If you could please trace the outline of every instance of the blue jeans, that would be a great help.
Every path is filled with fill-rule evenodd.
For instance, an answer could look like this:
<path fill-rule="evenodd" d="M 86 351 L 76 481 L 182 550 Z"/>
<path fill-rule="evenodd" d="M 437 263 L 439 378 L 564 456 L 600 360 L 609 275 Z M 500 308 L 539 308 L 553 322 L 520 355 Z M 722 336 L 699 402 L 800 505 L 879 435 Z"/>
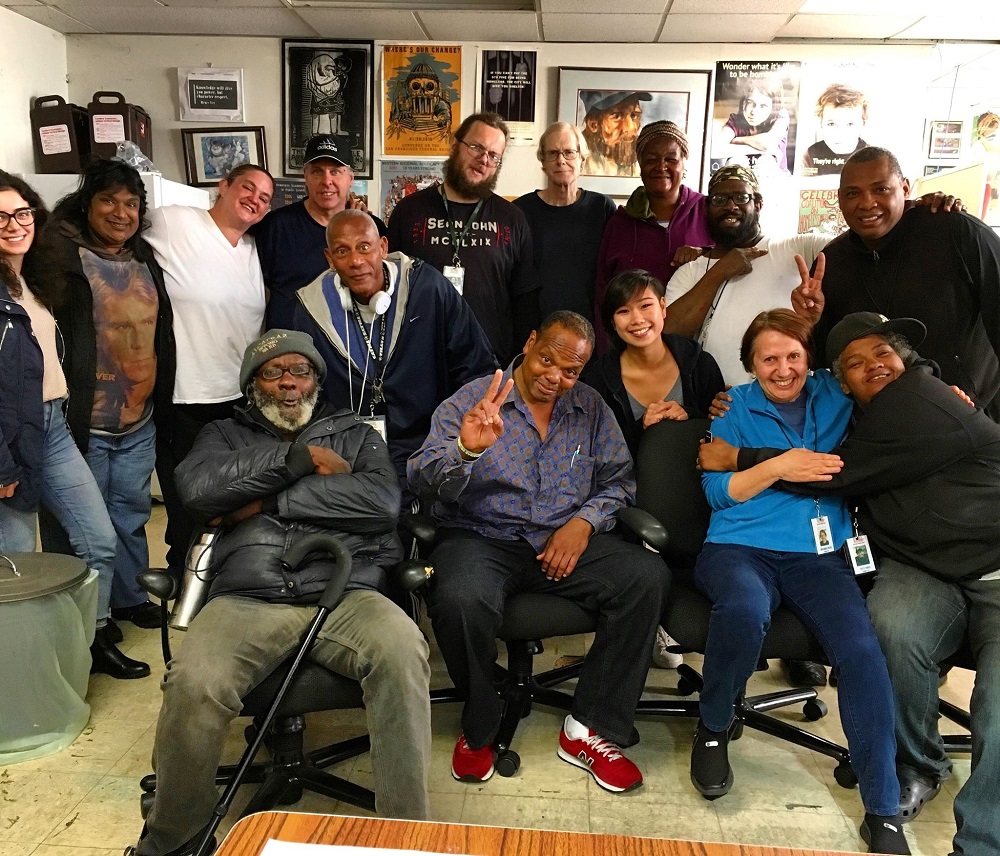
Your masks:
<path fill-rule="evenodd" d="M 74 553 L 99 575 L 97 614 L 98 625 L 103 624 L 109 614 L 116 545 L 116 536 L 102 496 L 91 471 L 75 443 L 66 422 L 59 399 L 44 404 L 44 435 L 41 502 L 57 519 L 67 534 Z M 35 549 L 36 512 L 15 511 L 0 499 L 0 549 L 32 553 Z"/>
<path fill-rule="evenodd" d="M 151 420 L 134 432 L 119 436 L 90 435 L 86 459 L 104 499 L 107 510 L 117 535 L 117 542 L 111 598 L 112 607 L 123 608 L 144 604 L 148 599 L 146 593 L 136 582 L 136 575 L 149 567 L 148 548 L 145 530 L 151 511 L 151 476 L 155 462 L 155 426 Z"/>
<path fill-rule="evenodd" d="M 996 806 L 996 791 L 1000 776 L 1000 580 L 953 583 L 938 579 L 919 569 L 890 559 L 883 559 L 868 605 L 878 637 L 885 652 L 895 694 L 896 711 L 897 763 L 902 773 L 915 772 L 940 782 L 950 774 L 952 764 L 945 753 L 938 728 L 938 705 L 939 663 L 958 650 L 967 634 L 976 659 L 976 679 L 970 707 L 973 740 L 971 776 L 953 801 L 958 830 L 953 843 L 954 852 L 963 856 L 994 856 L 1000 852 L 1000 814 Z"/>
<path fill-rule="evenodd" d="M 859 588 L 839 552 L 824 555 L 766 550 L 742 545 L 707 543 L 698 558 L 694 573 L 696 585 L 713 603 L 704 661 L 704 687 L 699 698 L 702 720 L 713 732 L 726 729 L 734 717 L 734 703 L 755 669 L 772 613 L 783 601 L 815 635 L 838 673 L 838 700 L 842 722 L 866 812 L 886 816 L 897 814 L 900 790 L 896 774 L 892 691 L 886 666 Z"/>

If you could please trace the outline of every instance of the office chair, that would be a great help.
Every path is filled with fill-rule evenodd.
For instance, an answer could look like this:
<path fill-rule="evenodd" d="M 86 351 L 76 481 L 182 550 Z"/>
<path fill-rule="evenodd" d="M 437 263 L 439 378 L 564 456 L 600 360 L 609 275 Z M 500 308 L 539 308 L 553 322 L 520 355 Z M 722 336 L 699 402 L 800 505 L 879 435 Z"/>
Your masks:
<path fill-rule="evenodd" d="M 971 717 L 969 712 L 943 699 L 939 699 L 939 714 L 955 723 L 967 731 L 971 731 Z M 972 752 L 972 734 L 943 734 L 944 749 L 950 754 L 967 754 Z M 945 660 L 946 664 L 953 667 L 968 669 L 975 671 L 976 667 L 975 658 L 967 638 L 961 648 L 953 655 Z"/>
<path fill-rule="evenodd" d="M 328 767 L 369 751 L 370 739 L 366 733 L 307 753 L 304 749 L 305 713 L 363 708 L 362 688 L 359 682 L 328 670 L 305 658 L 327 614 L 339 601 L 350 570 L 350 557 L 336 538 L 322 533 L 301 538 L 286 554 L 284 561 L 292 570 L 313 552 L 328 552 L 338 560 L 338 565 L 320 600 L 317 617 L 306 632 L 298 648 L 280 666 L 244 697 L 241 715 L 254 718 L 244 732 L 249 746 L 239 764 L 219 766 L 215 785 L 226 788 L 222 799 L 227 809 L 241 784 L 261 784 L 240 817 L 299 801 L 304 789 L 375 812 L 375 793 L 326 771 Z M 164 570 L 149 570 L 138 575 L 141 587 L 160 600 L 166 618 L 166 601 L 176 597 L 180 587 L 178 579 Z M 410 593 L 424 584 L 431 572 L 423 563 L 407 560 L 396 567 L 392 574 L 394 584 Z M 155 773 L 141 779 L 141 812 L 144 819 L 152 806 L 156 787 Z M 262 742 L 269 749 L 270 759 L 263 762 L 251 763 Z M 169 663 L 169 644 L 165 643 L 165 658 Z M 192 547 L 198 547 L 200 535 L 196 534 Z M 166 621 L 163 632 L 166 640 Z"/>
<path fill-rule="evenodd" d="M 637 506 L 619 512 L 619 520 L 641 535 L 644 541 L 659 552 L 672 572 L 672 583 L 661 623 L 683 650 L 704 653 L 712 604 L 694 585 L 692 570 L 707 533 L 710 511 L 701 486 L 700 474 L 695 467 L 699 445 L 710 424 L 708 420 L 664 421 L 644 431 L 637 457 Z M 814 722 L 827 714 L 827 708 L 812 688 L 797 688 L 753 696 L 740 695 L 736 703 L 736 717 L 731 735 L 736 740 L 746 726 L 828 756 L 838 762 L 834 772 L 839 785 L 850 788 L 857 784 L 847 749 L 766 714 L 770 710 L 802 702 L 804 719 Z M 819 643 L 788 607 L 778 606 L 762 645 L 761 660 L 782 658 L 825 662 L 825 655 Z M 643 714 L 699 718 L 698 701 L 686 700 L 641 700 L 638 709 Z M 678 692 L 689 695 L 702 687 L 701 675 L 685 663 L 678 667 L 680 677 Z M 648 514 L 663 526 L 659 533 L 649 528 Z"/>

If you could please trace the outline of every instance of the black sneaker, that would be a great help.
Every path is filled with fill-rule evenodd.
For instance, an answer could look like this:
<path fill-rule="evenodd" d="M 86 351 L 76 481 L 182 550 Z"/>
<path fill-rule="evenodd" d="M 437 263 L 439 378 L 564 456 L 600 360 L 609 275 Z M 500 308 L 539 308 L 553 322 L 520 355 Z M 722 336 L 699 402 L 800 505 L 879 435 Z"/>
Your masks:
<path fill-rule="evenodd" d="M 706 798 L 711 800 L 727 794 L 733 783 L 733 772 L 728 760 L 728 750 L 729 734 L 728 729 L 722 732 L 712 732 L 699 720 L 691 755 L 691 780 L 697 790 Z"/>
<path fill-rule="evenodd" d="M 901 819 L 897 816 L 887 817 L 866 813 L 864 820 L 860 828 L 861 837 L 868 846 L 868 853 L 885 854 L 901 854 L 901 856 L 910 856 L 910 850 L 904 834 Z"/>
<path fill-rule="evenodd" d="M 139 605 L 128 607 L 112 607 L 111 616 L 118 621 L 129 621 L 139 627 L 147 629 L 159 628 L 161 624 L 161 608 L 156 604 L 148 601 Z"/>

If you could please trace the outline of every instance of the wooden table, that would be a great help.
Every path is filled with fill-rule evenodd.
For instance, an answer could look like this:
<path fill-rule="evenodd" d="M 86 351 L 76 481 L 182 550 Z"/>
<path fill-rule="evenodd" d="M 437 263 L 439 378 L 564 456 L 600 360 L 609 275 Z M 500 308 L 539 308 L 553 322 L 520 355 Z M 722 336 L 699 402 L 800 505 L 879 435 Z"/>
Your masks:
<path fill-rule="evenodd" d="M 219 848 L 215 856 L 259 856 L 268 839 L 315 844 L 332 844 L 419 850 L 448 854 L 469 854 L 473 856 L 624 856 L 836 856 L 833 851 L 823 851 L 643 838 L 616 835 L 562 832 L 326 815 L 273 812 L 252 815 L 237 822 Z"/>

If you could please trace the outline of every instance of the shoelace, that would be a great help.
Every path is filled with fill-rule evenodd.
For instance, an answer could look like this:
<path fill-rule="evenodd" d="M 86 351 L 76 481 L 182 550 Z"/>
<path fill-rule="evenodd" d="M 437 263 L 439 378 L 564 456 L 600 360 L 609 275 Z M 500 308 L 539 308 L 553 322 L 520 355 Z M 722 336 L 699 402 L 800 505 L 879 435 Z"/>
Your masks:
<path fill-rule="evenodd" d="M 620 748 L 615 744 L 602 738 L 599 735 L 593 734 L 585 738 L 580 741 L 591 747 L 594 752 L 598 754 L 603 755 L 610 761 L 615 761 L 623 757 Z"/>

